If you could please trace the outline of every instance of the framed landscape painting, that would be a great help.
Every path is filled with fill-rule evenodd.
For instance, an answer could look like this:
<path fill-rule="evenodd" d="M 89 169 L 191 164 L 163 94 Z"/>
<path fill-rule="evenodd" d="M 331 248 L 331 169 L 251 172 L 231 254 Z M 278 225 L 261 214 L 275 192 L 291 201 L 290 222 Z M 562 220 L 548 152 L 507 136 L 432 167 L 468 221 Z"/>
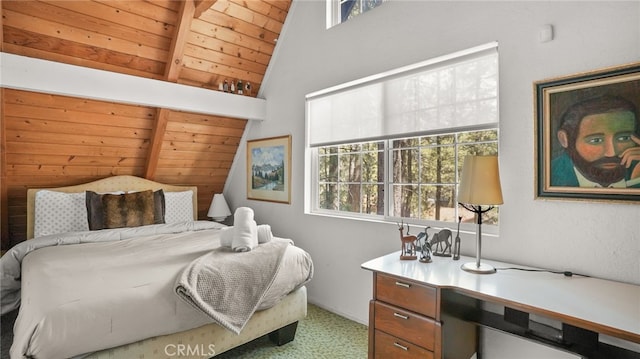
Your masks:
<path fill-rule="evenodd" d="M 290 203 L 291 198 L 291 135 L 253 140 L 247 141 L 247 199 L 261 200 L 284 203 Z"/>
<path fill-rule="evenodd" d="M 626 65 L 534 83 L 535 99 L 535 128 L 536 197 L 543 198 L 627 202 L 640 202 L 640 63 Z"/>

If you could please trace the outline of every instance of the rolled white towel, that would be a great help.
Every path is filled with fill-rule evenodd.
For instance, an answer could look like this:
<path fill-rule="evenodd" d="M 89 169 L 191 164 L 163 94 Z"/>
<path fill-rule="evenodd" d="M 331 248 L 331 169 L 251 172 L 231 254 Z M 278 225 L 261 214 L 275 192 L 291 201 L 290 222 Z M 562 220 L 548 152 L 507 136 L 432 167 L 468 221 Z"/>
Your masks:
<path fill-rule="evenodd" d="M 236 209 L 234 216 L 234 229 L 232 245 L 231 246 L 233 251 L 240 252 L 250 251 L 258 245 L 258 236 L 257 225 L 253 218 L 253 209 L 246 207 L 240 207 Z"/>
<path fill-rule="evenodd" d="M 258 225 L 257 228 L 258 239 L 258 243 L 261 244 L 269 242 L 273 239 L 273 236 L 270 225 L 266 224 L 262 225 Z"/>

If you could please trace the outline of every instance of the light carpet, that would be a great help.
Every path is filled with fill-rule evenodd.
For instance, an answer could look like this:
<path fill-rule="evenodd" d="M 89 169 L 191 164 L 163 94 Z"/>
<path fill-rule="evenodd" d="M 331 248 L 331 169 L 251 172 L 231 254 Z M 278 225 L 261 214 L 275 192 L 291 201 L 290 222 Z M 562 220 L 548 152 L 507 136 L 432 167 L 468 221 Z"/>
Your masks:
<path fill-rule="evenodd" d="M 307 317 L 299 322 L 294 341 L 281 346 L 274 345 L 266 336 L 257 339 L 242 346 L 220 354 L 214 359 L 260 359 L 264 358 L 301 359 L 363 359 L 367 358 L 368 340 L 367 326 L 352 321 L 309 303 Z M 12 327 L 17 311 L 2 316 L 2 323 L 0 355 L 2 359 L 9 358 L 8 352 L 12 339 Z"/>

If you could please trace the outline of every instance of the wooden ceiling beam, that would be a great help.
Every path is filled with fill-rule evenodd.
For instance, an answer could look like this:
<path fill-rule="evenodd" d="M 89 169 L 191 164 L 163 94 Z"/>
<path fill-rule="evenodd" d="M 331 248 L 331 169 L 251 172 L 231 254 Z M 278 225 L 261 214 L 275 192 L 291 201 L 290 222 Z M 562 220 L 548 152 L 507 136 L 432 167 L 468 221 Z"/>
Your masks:
<path fill-rule="evenodd" d="M 195 8 L 193 0 L 188 0 L 183 2 L 179 15 L 179 19 L 176 28 L 176 34 L 173 36 L 165 71 L 165 80 L 172 82 L 177 82 L 180 70 L 182 67 L 182 59 L 186 42 L 191 28 L 191 23 L 195 12 Z"/>
<path fill-rule="evenodd" d="M 216 3 L 217 0 L 197 0 L 195 9 L 194 18 L 198 18 L 215 3 Z"/>
<path fill-rule="evenodd" d="M 182 66 L 184 49 L 196 8 L 193 0 L 183 1 L 178 17 L 175 36 L 173 36 L 165 69 L 165 79 L 170 82 L 177 82 Z M 159 160 L 170 111 L 165 108 L 160 108 L 157 112 L 152 131 L 145 170 L 145 178 L 154 180 Z"/>

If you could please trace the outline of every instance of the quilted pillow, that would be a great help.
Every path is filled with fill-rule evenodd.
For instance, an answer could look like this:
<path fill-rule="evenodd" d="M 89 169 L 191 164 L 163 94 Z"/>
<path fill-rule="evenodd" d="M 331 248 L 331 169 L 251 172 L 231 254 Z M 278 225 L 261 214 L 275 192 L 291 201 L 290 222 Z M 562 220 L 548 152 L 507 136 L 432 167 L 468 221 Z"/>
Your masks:
<path fill-rule="evenodd" d="M 104 207 L 102 201 L 104 194 L 97 193 L 92 191 L 86 191 L 86 205 L 89 230 L 98 230 L 106 228 L 104 222 Z M 154 202 L 154 224 L 160 224 L 165 223 L 164 216 L 165 218 L 165 204 L 164 193 L 162 189 L 153 192 Z M 114 194 L 120 194 L 124 192 L 122 192 Z M 108 193 L 113 194 L 115 193 Z"/>
<path fill-rule="evenodd" d="M 187 191 L 177 192 L 165 192 L 165 205 L 166 209 L 165 214 L 165 223 L 172 223 L 188 221 L 194 221 L 193 204 L 193 193 L 192 189 Z"/>
<path fill-rule="evenodd" d="M 45 190 L 41 190 L 36 193 L 35 198 L 35 210 L 34 237 L 61 233 L 83 231 L 89 230 L 86 219 L 87 215 L 85 204 L 85 195 L 83 192 L 77 193 L 68 193 Z"/>
<path fill-rule="evenodd" d="M 102 195 L 102 203 L 104 211 L 104 228 L 111 228 L 134 227 L 153 224 L 155 220 L 154 215 L 154 196 L 152 190 L 118 195 L 106 194 Z"/>

